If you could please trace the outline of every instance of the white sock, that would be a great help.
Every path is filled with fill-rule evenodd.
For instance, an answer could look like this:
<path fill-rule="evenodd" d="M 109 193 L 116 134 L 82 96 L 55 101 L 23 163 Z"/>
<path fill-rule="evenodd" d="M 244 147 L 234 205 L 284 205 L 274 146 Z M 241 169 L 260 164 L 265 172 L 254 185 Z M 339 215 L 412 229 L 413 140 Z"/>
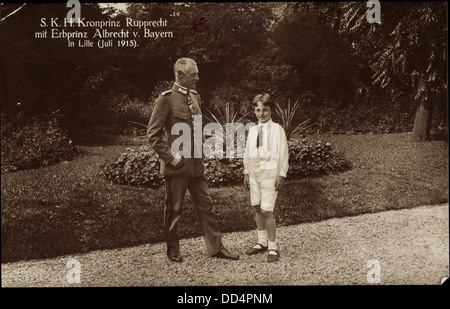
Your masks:
<path fill-rule="evenodd" d="M 267 231 L 265 230 L 257 230 L 258 242 L 260 244 L 265 247 L 269 244 L 267 244 L 268 240 Z M 259 245 L 255 245 L 256 250 L 257 249 L 261 249 Z"/>
<path fill-rule="evenodd" d="M 273 242 L 269 240 L 268 242 L 268 246 L 269 254 L 271 254 L 276 255 L 277 253 L 273 251 L 269 251 L 272 250 L 277 250 L 277 245 L 276 240 Z"/>

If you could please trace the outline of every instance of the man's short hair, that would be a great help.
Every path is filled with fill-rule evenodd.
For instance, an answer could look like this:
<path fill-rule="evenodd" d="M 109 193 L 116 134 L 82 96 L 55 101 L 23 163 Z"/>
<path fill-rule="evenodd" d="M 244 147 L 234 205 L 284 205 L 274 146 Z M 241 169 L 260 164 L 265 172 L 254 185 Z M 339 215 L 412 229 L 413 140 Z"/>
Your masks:
<path fill-rule="evenodd" d="M 183 57 L 177 60 L 174 66 L 174 71 L 175 77 L 178 77 L 178 71 L 180 71 L 184 73 L 186 73 L 188 65 L 195 65 L 196 67 L 196 62 L 192 59 Z"/>
<path fill-rule="evenodd" d="M 259 94 L 254 97 L 252 104 L 253 107 L 256 107 L 258 103 L 259 102 L 260 102 L 265 106 L 270 106 L 272 112 L 276 111 L 275 110 L 275 105 L 271 97 L 268 93 L 264 93 L 266 94 Z"/>

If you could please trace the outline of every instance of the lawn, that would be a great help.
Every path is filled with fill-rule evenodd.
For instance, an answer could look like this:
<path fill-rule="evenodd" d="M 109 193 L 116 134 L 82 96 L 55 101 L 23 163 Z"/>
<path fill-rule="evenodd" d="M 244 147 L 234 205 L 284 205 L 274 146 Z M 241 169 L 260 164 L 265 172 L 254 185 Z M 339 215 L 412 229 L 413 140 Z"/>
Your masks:
<path fill-rule="evenodd" d="M 72 161 L 38 169 L 3 173 L 1 179 L 2 223 L 1 227 L 2 263 L 20 260 L 47 258 L 65 254 L 70 254 L 99 249 L 131 246 L 140 244 L 165 241 L 162 227 L 164 190 L 125 186 L 113 184 L 98 176 L 100 164 L 109 159 L 117 157 L 128 145 L 80 146 L 81 154 Z M 409 143 L 410 133 L 397 134 L 337 135 L 312 135 L 310 139 L 331 143 L 333 149 L 340 151 L 353 163 L 353 169 L 347 172 L 315 178 L 289 179 L 280 192 L 275 213 L 278 225 L 287 225 L 380 211 L 448 202 L 448 144 L 444 141 Z M 223 232 L 254 229 L 255 225 L 247 191 L 241 186 L 211 188 L 211 194 Z M 190 237 L 202 235 L 188 194 L 182 220 L 182 237 Z"/>

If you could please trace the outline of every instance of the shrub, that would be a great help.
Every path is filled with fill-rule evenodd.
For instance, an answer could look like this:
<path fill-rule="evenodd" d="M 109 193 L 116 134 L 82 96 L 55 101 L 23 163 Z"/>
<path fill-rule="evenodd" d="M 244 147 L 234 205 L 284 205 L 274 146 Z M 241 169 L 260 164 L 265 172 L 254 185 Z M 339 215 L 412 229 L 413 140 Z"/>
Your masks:
<path fill-rule="evenodd" d="M 148 99 L 144 100 L 137 98 L 133 98 L 129 95 L 125 93 L 118 93 L 114 91 L 111 91 L 107 98 L 108 100 L 108 110 L 112 111 L 122 122 L 127 121 L 139 122 L 147 123 L 151 116 L 155 101 L 163 91 L 165 91 L 171 88 L 173 82 L 167 81 L 163 81 L 156 84 Z"/>
<path fill-rule="evenodd" d="M 289 165 L 288 177 L 297 178 L 301 178 L 311 176 L 318 176 L 340 172 L 341 172 L 351 169 L 352 165 L 350 161 L 346 160 L 343 155 L 332 150 L 330 143 L 323 143 L 319 141 L 315 144 L 310 143 L 307 138 L 298 140 L 289 140 L 288 142 L 290 155 L 289 160 Z"/>
<path fill-rule="evenodd" d="M 147 186 L 156 188 L 162 186 L 163 182 L 163 177 L 159 174 L 160 164 L 158 155 L 153 151 L 149 145 L 144 145 L 136 150 L 132 148 L 127 148 L 125 152 L 121 154 L 118 159 L 112 162 L 105 162 L 99 167 L 101 168 L 100 175 L 115 183 L 132 185 Z"/>
<path fill-rule="evenodd" d="M 77 152 L 66 132 L 61 129 L 59 125 L 59 119 L 61 116 L 57 110 L 43 119 L 35 117 L 30 121 L 22 123 L 21 122 L 2 124 L 1 135 L 1 161 L 2 171 L 12 171 L 40 167 L 47 166 L 54 163 L 70 160 L 75 156 Z"/>
<path fill-rule="evenodd" d="M 136 98 L 132 99 L 129 95 L 125 94 L 117 94 L 109 101 L 109 109 L 115 113 L 116 115 L 120 115 L 121 119 L 129 121 L 148 121 L 151 115 L 153 108 L 153 102 L 149 101 L 142 101 Z"/>
<path fill-rule="evenodd" d="M 207 179 L 211 186 L 221 186 L 234 185 L 243 182 L 243 163 L 242 159 L 231 159 L 227 158 L 217 159 L 214 158 L 210 159 L 205 159 L 205 171 Z"/>
<path fill-rule="evenodd" d="M 132 148 L 127 148 L 125 152 L 121 153 L 118 159 L 112 162 L 104 162 L 101 166 L 100 175 L 113 182 L 118 184 L 133 185 L 157 188 L 163 186 L 163 176 L 159 173 L 160 167 L 160 161 L 158 156 L 149 145 L 143 145 L 136 150 Z M 235 184 L 238 179 L 243 179 L 242 173 L 243 167 L 242 160 L 238 159 L 205 159 L 205 171 L 209 181 L 212 186 L 229 185 Z"/>
<path fill-rule="evenodd" d="M 162 92 L 171 89 L 172 83 L 174 82 L 163 81 L 156 84 L 148 99 L 136 98 L 132 98 L 129 94 L 111 91 L 107 97 L 108 105 L 107 111 L 114 116 L 113 125 L 110 124 L 107 126 L 116 128 L 115 132 L 119 134 L 126 134 L 124 135 L 139 137 L 145 135 L 146 131 L 146 126 L 151 116 L 156 100 Z"/>
<path fill-rule="evenodd" d="M 403 101 L 392 101 L 384 97 L 379 97 L 375 98 L 367 98 L 363 99 L 359 102 L 348 102 L 348 106 L 343 106 L 338 102 L 328 101 L 321 107 L 310 107 L 307 112 L 317 123 L 316 132 L 324 133 L 326 132 L 334 134 L 375 133 L 389 133 L 408 132 L 412 130 L 415 110 L 405 109 Z"/>
<path fill-rule="evenodd" d="M 100 175 L 113 182 L 119 184 L 158 187 L 162 186 L 163 182 L 163 178 L 159 173 L 159 158 L 149 145 L 145 145 L 136 150 L 129 147 L 118 159 L 112 162 L 106 162 L 102 164 Z M 290 165 L 288 173 L 288 177 L 297 178 L 312 176 L 317 176 L 340 172 L 347 170 L 351 168 L 351 163 L 344 158 L 342 154 L 334 152 L 329 143 L 323 144 L 319 142 L 314 145 L 305 138 L 301 140 L 292 140 L 288 141 L 290 153 Z M 226 158 L 219 159 L 215 158 L 205 159 L 205 173 L 210 184 L 212 187 L 234 185 L 242 183 L 243 179 L 243 160 L 236 158 L 232 159 Z"/>

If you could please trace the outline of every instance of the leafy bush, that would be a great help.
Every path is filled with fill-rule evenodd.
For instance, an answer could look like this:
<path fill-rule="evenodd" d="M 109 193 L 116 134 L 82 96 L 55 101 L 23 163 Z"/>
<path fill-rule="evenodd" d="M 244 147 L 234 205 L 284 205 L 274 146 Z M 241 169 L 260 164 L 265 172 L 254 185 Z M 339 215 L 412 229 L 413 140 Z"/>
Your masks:
<path fill-rule="evenodd" d="M 370 96 L 359 95 L 352 101 L 334 101 L 326 100 L 320 103 L 320 98 L 316 97 L 313 98 L 313 104 L 306 106 L 302 106 L 302 110 L 318 124 L 312 132 L 339 134 L 391 133 L 408 132 L 412 130 L 415 112 L 415 109 L 411 109 L 406 106 L 408 102 L 407 98 L 400 98 L 394 102 L 389 96 Z"/>
<path fill-rule="evenodd" d="M 119 184 L 144 186 L 156 188 L 162 186 L 164 182 L 163 177 L 159 172 L 160 168 L 160 159 L 154 150 L 148 145 L 143 145 L 136 150 L 132 148 L 127 148 L 125 152 L 121 153 L 118 159 L 112 162 L 104 162 L 101 166 L 100 175 L 113 182 Z M 205 167 L 209 182 L 212 186 L 227 185 L 235 184 L 238 179 L 243 179 L 242 173 L 243 167 L 242 160 L 238 159 L 205 159 Z"/>
<path fill-rule="evenodd" d="M 135 98 L 135 99 L 130 98 L 130 96 L 126 94 L 120 94 L 113 97 L 109 103 L 109 108 L 115 113 L 125 120 L 138 121 L 148 121 L 151 115 L 153 109 L 153 105 L 151 101 L 146 102 Z"/>
<path fill-rule="evenodd" d="M 124 93 L 119 93 L 111 92 L 111 98 L 109 98 L 109 104 L 108 109 L 112 111 L 117 115 L 124 121 L 129 121 L 142 122 L 147 123 L 151 116 L 154 104 L 159 95 L 164 91 L 171 89 L 172 82 L 167 81 L 163 81 L 157 84 L 156 84 L 148 100 L 143 100 L 136 98 L 131 98 L 128 94 Z"/>
<path fill-rule="evenodd" d="M 323 108 L 318 115 L 319 123 L 319 127 L 318 128 L 320 132 L 328 132 L 336 134 L 355 133 L 387 133 L 408 132 L 412 130 L 413 120 L 414 114 L 397 110 L 393 110 L 389 113 L 387 108 L 384 109 L 378 106 L 372 106 L 374 107 L 362 108 L 361 107 L 344 109 L 339 110 L 335 108 Z"/>
<path fill-rule="evenodd" d="M 163 81 L 156 84 L 148 99 L 136 98 L 132 98 L 129 94 L 112 91 L 108 97 L 108 110 L 115 118 L 113 122 L 117 128 L 116 133 L 132 136 L 144 136 L 146 131 L 146 126 L 151 116 L 153 110 L 154 104 L 156 100 L 162 92 L 171 89 L 173 82 Z M 144 124 L 144 128 L 141 124 Z"/>
<path fill-rule="evenodd" d="M 163 178 L 159 171 L 160 168 L 159 157 L 149 145 L 143 145 L 136 150 L 132 148 L 127 148 L 125 152 L 121 154 L 118 159 L 112 162 L 104 162 L 101 166 L 100 175 L 115 183 L 132 185 L 147 186 L 156 188 L 162 186 L 163 182 Z"/>
<path fill-rule="evenodd" d="M 205 173 L 208 180 L 211 186 L 222 186 L 233 185 L 238 184 L 243 182 L 243 163 L 242 159 L 232 159 L 226 158 L 218 159 L 212 158 L 214 159 L 205 159 Z"/>
<path fill-rule="evenodd" d="M 324 144 L 319 141 L 315 144 L 310 143 L 307 138 L 299 140 L 289 140 L 288 142 L 290 155 L 289 160 L 289 166 L 288 177 L 297 178 L 301 178 L 311 176 L 317 176 L 339 172 L 342 172 L 351 169 L 352 165 L 350 161 L 346 160 L 343 155 L 332 150 L 331 146 L 328 142 Z"/>
<path fill-rule="evenodd" d="M 44 119 L 40 119 L 35 117 L 30 121 L 21 123 L 20 119 L 15 123 L 11 123 L 2 124 L 1 133 L 1 163 L 2 171 L 12 171 L 40 167 L 47 166 L 54 163 L 70 160 L 76 155 L 77 151 L 68 135 L 60 128 L 59 123 L 60 113 L 57 111 L 52 113 Z"/>
<path fill-rule="evenodd" d="M 122 184 L 155 187 L 160 187 L 163 183 L 163 178 L 159 173 L 159 158 L 149 145 L 145 145 L 136 150 L 129 147 L 118 159 L 112 162 L 106 162 L 102 164 L 100 175 L 115 183 Z M 312 176 L 319 176 L 347 170 L 351 168 L 351 163 L 344 158 L 342 154 L 332 151 L 330 144 L 323 144 L 320 142 L 314 145 L 305 138 L 301 140 L 292 140 L 288 141 L 290 153 L 290 165 L 288 173 L 288 177 L 297 178 Z M 220 159 L 214 158 L 209 159 L 205 159 L 205 173 L 209 182 L 212 187 L 234 185 L 242 183 L 243 177 L 243 164 L 242 159 L 234 158 L 233 159 L 225 158 Z"/>

